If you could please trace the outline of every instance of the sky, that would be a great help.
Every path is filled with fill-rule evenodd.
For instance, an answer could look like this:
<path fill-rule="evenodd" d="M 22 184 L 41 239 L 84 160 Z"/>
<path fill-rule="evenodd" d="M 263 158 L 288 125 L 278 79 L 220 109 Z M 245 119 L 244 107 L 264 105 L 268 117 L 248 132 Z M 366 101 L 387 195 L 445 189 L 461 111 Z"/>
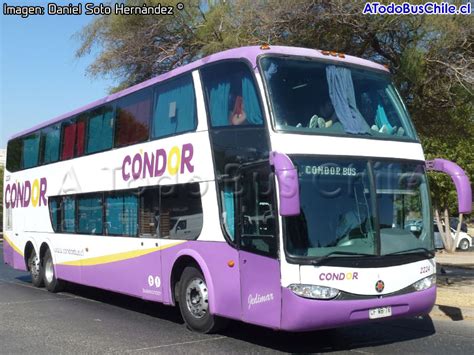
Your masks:
<path fill-rule="evenodd" d="M 46 6 L 47 1 L 27 0 L 8 0 L 1 2 L 2 8 L 0 15 L 1 28 L 0 75 L 0 149 L 6 148 L 8 138 L 14 134 L 82 106 L 105 96 L 114 83 L 111 79 L 93 78 L 86 75 L 86 68 L 94 59 L 94 53 L 80 59 L 75 58 L 75 53 L 81 42 L 72 36 L 93 20 L 94 16 L 80 15 L 56 16 L 45 15 L 31 16 L 25 19 L 18 16 L 3 16 L 3 4 L 14 5 L 39 5 Z M 61 0 L 56 3 L 74 3 L 78 2 Z"/>

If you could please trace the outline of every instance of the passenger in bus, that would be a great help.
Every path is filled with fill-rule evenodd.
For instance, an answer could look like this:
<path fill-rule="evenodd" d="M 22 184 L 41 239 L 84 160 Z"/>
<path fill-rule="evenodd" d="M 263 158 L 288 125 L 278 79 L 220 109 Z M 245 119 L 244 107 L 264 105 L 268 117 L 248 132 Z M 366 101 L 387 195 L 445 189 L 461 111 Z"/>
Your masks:
<path fill-rule="evenodd" d="M 230 123 L 233 125 L 238 125 L 245 124 L 247 120 L 247 117 L 244 108 L 243 100 L 242 96 L 236 96 L 236 97 L 233 110 L 230 116 Z"/>
<path fill-rule="evenodd" d="M 333 127 L 335 130 L 340 129 L 342 130 L 342 126 L 335 112 L 335 110 L 329 98 L 323 101 L 318 110 L 319 116 L 316 114 L 312 116 L 307 127 L 312 128 L 328 128 Z"/>

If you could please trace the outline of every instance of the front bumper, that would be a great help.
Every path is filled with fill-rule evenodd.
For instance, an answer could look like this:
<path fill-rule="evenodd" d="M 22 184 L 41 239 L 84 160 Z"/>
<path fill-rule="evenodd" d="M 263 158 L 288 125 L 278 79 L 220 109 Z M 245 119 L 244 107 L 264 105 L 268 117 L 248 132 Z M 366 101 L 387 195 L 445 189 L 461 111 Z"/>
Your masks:
<path fill-rule="evenodd" d="M 289 331 L 308 331 L 312 330 L 333 328 L 367 322 L 372 322 L 380 319 L 373 320 L 369 319 L 369 309 L 387 306 L 391 306 L 392 310 L 392 316 L 383 319 L 390 319 L 414 316 L 426 314 L 430 312 L 435 302 L 436 296 L 436 285 L 426 290 L 400 295 L 362 300 L 329 300 L 323 301 L 303 298 L 296 295 L 287 288 L 282 288 L 282 310 L 281 329 Z"/>

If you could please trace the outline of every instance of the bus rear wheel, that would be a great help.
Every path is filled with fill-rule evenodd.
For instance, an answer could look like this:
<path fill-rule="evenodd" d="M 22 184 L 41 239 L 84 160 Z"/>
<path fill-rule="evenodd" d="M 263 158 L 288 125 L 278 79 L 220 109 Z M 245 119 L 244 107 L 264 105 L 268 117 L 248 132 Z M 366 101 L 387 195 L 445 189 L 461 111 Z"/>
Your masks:
<path fill-rule="evenodd" d="M 33 249 L 28 259 L 28 268 L 31 276 L 32 284 L 36 287 L 43 287 L 44 285 L 41 269 L 41 265 L 39 257 L 37 255 L 35 250 Z"/>
<path fill-rule="evenodd" d="M 209 310 L 208 288 L 204 277 L 201 271 L 194 267 L 189 266 L 184 269 L 179 282 L 179 297 L 178 301 L 181 314 L 186 324 L 191 330 L 202 333 L 213 333 L 223 328 L 227 324 L 227 320 L 211 314 Z"/>
<path fill-rule="evenodd" d="M 56 279 L 56 276 L 53 261 L 49 248 L 45 253 L 42 264 L 42 275 L 46 289 L 49 291 L 54 293 L 62 291 L 64 288 L 64 281 Z"/>

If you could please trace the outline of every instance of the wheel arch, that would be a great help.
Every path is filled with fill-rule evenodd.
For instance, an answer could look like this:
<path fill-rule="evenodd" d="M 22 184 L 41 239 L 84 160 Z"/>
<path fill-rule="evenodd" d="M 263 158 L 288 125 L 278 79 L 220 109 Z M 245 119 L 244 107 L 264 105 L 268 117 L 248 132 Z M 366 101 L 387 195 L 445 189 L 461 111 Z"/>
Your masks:
<path fill-rule="evenodd" d="M 29 270 L 28 259 L 30 258 L 32 251 L 35 251 L 36 253 L 36 249 L 32 241 L 30 240 L 28 240 L 25 245 L 24 250 L 24 255 L 23 253 L 25 265 L 27 271 L 31 271 Z"/>
<path fill-rule="evenodd" d="M 170 300 L 172 305 L 176 305 L 175 288 L 184 269 L 188 266 L 195 266 L 202 272 L 205 279 L 208 290 L 210 312 L 215 314 L 215 297 L 213 280 L 209 269 L 202 256 L 197 251 L 189 249 L 184 249 L 177 253 L 173 261 L 169 279 L 169 284 Z"/>

